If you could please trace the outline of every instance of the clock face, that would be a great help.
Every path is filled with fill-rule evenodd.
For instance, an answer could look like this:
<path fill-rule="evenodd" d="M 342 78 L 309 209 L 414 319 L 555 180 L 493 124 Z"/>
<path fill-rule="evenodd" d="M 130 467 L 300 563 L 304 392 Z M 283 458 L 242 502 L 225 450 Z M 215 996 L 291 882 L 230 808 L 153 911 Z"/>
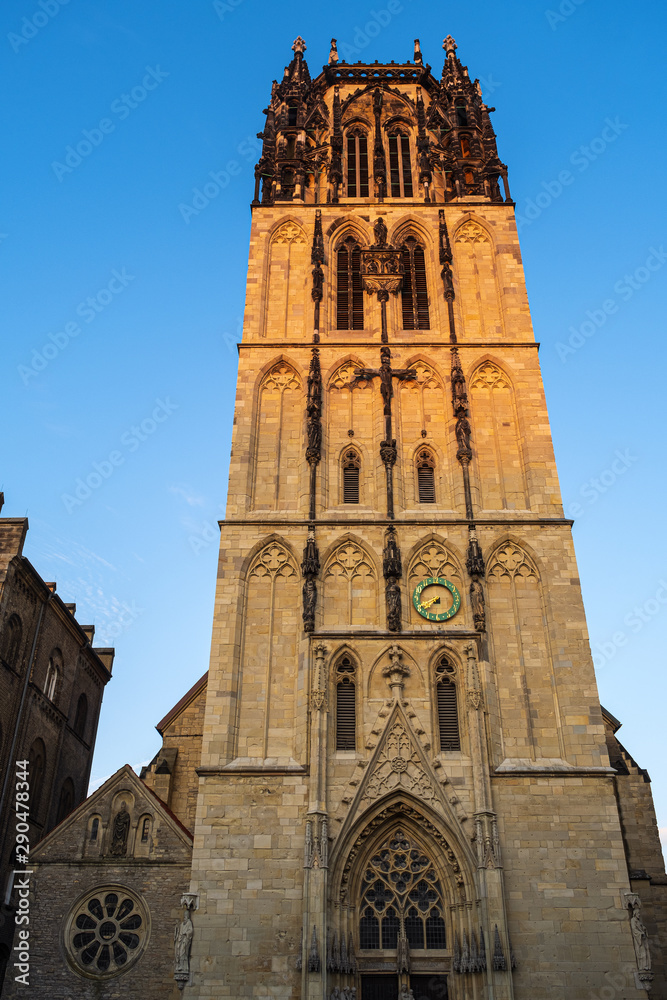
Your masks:
<path fill-rule="evenodd" d="M 413 603 L 418 613 L 427 620 L 438 622 L 445 621 L 453 617 L 460 610 L 461 601 L 460 594 L 452 582 L 442 578 L 427 578 L 420 582 L 413 592 Z"/>

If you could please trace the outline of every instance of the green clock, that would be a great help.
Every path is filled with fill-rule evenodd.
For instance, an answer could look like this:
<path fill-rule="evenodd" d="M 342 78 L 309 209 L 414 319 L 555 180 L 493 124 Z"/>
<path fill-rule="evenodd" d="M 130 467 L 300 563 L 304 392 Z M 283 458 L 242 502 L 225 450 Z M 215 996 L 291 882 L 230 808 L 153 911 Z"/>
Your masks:
<path fill-rule="evenodd" d="M 418 613 L 427 620 L 438 622 L 445 621 L 453 617 L 461 607 L 461 600 L 459 592 L 452 582 L 443 578 L 429 578 L 423 580 L 418 584 L 413 593 L 413 603 Z"/>

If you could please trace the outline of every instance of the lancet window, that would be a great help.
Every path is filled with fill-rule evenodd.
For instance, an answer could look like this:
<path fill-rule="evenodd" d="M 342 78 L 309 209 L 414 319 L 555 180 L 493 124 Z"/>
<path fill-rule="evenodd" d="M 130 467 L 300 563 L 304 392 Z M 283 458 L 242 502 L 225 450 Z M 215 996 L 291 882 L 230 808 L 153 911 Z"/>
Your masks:
<path fill-rule="evenodd" d="M 446 937 L 442 893 L 436 870 L 431 860 L 402 829 L 398 827 L 369 860 L 363 875 L 359 931 L 359 947 L 363 950 L 396 950 L 400 938 L 405 938 L 410 949 L 445 949 Z"/>
<path fill-rule="evenodd" d="M 390 197 L 412 197 L 413 195 L 409 137 L 404 132 L 397 132 L 389 137 Z"/>
<path fill-rule="evenodd" d="M 337 662 L 335 679 L 336 689 L 336 750 L 356 750 L 356 685 L 355 681 L 356 671 L 355 664 L 349 656 L 345 655 Z"/>
<path fill-rule="evenodd" d="M 368 141 L 366 133 L 360 129 L 356 129 L 347 132 L 347 195 L 351 198 L 361 197 L 366 199 L 369 195 L 368 156 Z"/>
<path fill-rule="evenodd" d="M 418 498 L 420 503 L 435 503 L 436 499 L 435 494 L 435 460 L 430 450 L 426 448 L 419 451 L 416 458 L 416 470 L 417 476 Z"/>
<path fill-rule="evenodd" d="M 361 276 L 361 254 L 359 245 L 353 236 L 349 236 L 337 250 L 337 329 L 363 329 L 363 290 Z"/>
<path fill-rule="evenodd" d="M 344 503 L 353 503 L 358 504 L 360 501 L 360 477 L 361 459 L 355 448 L 345 450 L 342 460 L 342 498 Z"/>
<path fill-rule="evenodd" d="M 402 247 L 402 257 L 404 269 L 404 275 L 402 295 L 402 320 L 404 329 L 415 330 L 426 330 L 430 329 L 424 248 L 414 237 L 410 236 L 405 241 Z"/>
<path fill-rule="evenodd" d="M 441 751 L 456 751 L 461 749 L 456 679 L 456 669 L 447 656 L 442 656 L 437 663 L 435 673 L 436 699 L 439 735 L 439 745 Z"/>

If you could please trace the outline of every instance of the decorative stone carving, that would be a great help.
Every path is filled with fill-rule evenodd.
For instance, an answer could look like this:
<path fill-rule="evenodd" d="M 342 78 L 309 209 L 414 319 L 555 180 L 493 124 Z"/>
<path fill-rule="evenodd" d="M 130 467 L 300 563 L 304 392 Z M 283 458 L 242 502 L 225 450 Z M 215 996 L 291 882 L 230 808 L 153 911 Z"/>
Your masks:
<path fill-rule="evenodd" d="M 485 389 L 489 390 L 498 389 L 506 389 L 510 388 L 510 384 L 506 376 L 496 365 L 489 361 L 485 361 L 474 373 L 471 382 L 472 389 Z"/>
<path fill-rule="evenodd" d="M 488 578 L 509 578 L 538 579 L 538 573 L 528 554 L 519 546 L 509 541 L 496 550 L 490 562 L 487 572 Z"/>
<path fill-rule="evenodd" d="M 641 909 L 641 899 L 637 893 L 624 893 L 625 903 L 628 910 L 638 972 L 636 978 L 641 989 L 650 990 L 653 979 L 651 956 L 647 930 L 641 919 L 640 913 Z"/>
<path fill-rule="evenodd" d="M 410 972 L 410 952 L 409 943 L 405 931 L 401 928 L 397 941 L 397 959 L 396 968 L 398 974 Z"/>
<path fill-rule="evenodd" d="M 112 829 L 112 841 L 109 852 L 112 856 L 125 856 L 127 851 L 127 846 L 130 824 L 130 815 L 127 809 L 126 802 L 122 800 L 120 810 L 114 818 Z"/>
<path fill-rule="evenodd" d="M 295 222 L 287 221 L 274 234 L 271 241 L 272 244 L 290 244 L 305 245 L 307 241 L 304 231 Z"/>
<path fill-rule="evenodd" d="M 402 984 L 399 990 L 398 996 L 398 1000 L 414 1000 L 414 994 L 412 990 L 406 984 Z"/>
<path fill-rule="evenodd" d="M 481 548 L 474 529 L 470 529 L 466 563 L 467 570 L 470 576 L 478 576 L 483 577 L 485 573 L 485 564 Z"/>
<path fill-rule="evenodd" d="M 174 977 L 177 983 L 179 990 L 183 990 L 190 980 L 190 955 L 194 930 L 189 906 L 185 906 L 183 920 L 174 930 Z"/>
<path fill-rule="evenodd" d="M 339 60 L 339 56 L 337 48 L 337 40 L 334 38 L 332 38 L 330 51 L 328 59 L 328 65 L 332 66 L 337 64 Z"/>
<path fill-rule="evenodd" d="M 466 222 L 460 227 L 456 233 L 455 238 L 455 243 L 467 243 L 471 244 L 478 243 L 489 243 L 489 237 L 483 228 L 471 220 Z"/>
<path fill-rule="evenodd" d="M 306 545 L 304 549 L 301 569 L 304 580 L 302 591 L 303 601 L 303 609 L 302 616 L 305 630 L 308 634 L 313 631 L 315 626 L 315 615 L 317 599 L 317 593 L 316 578 L 319 572 L 319 554 L 315 539 L 314 528 L 310 528 L 308 534 Z"/>
<path fill-rule="evenodd" d="M 485 602 L 483 588 L 478 578 L 474 578 L 471 583 L 470 588 L 470 596 L 473 615 L 473 619 L 476 630 L 481 632 L 485 630 Z"/>
<path fill-rule="evenodd" d="M 301 386 L 301 382 L 295 370 L 287 362 L 281 361 L 276 364 L 266 375 L 262 385 L 262 389 L 272 389 L 281 391 L 290 390 L 298 390 Z"/>
<path fill-rule="evenodd" d="M 383 556 L 383 573 L 386 582 L 385 591 L 386 599 L 387 627 L 390 631 L 401 632 L 402 624 L 402 615 L 400 581 L 402 570 L 401 556 L 394 526 L 390 525 L 387 531 Z"/>
<path fill-rule="evenodd" d="M 497 923 L 494 930 L 494 948 L 492 964 L 495 971 L 507 971 L 507 964 L 501 942 L 500 935 Z"/>
<path fill-rule="evenodd" d="M 373 801 L 401 787 L 410 792 L 423 801 L 433 801 L 436 797 L 436 791 L 430 776 L 425 772 L 421 758 L 411 736 L 401 722 L 397 720 L 391 728 L 378 756 L 374 767 L 369 776 L 363 792 L 362 801 Z"/>
<path fill-rule="evenodd" d="M 405 679 L 410 676 L 410 670 L 408 666 L 400 662 L 402 658 L 402 652 L 397 645 L 393 645 L 389 651 L 390 663 L 382 671 L 383 675 L 387 680 L 395 700 L 401 700 L 403 693 L 403 688 Z"/>
<path fill-rule="evenodd" d="M 319 953 L 316 928 L 313 924 L 313 929 L 310 948 L 308 958 L 308 973 L 319 973 L 321 968 L 321 963 Z"/>

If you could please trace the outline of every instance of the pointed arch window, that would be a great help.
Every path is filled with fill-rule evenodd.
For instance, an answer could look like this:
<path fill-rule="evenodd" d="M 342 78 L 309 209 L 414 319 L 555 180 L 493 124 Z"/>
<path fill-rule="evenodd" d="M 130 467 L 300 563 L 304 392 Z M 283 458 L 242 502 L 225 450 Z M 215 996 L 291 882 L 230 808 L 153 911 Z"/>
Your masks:
<path fill-rule="evenodd" d="M 409 136 L 400 130 L 389 136 L 390 197 L 413 197 Z"/>
<path fill-rule="evenodd" d="M 397 828 L 367 862 L 362 881 L 362 898 L 360 908 L 359 945 L 362 950 L 396 950 L 400 936 L 405 936 L 412 949 L 445 949 L 446 939 L 442 891 L 433 862 L 402 829 Z"/>
<path fill-rule="evenodd" d="M 356 671 L 355 664 L 349 656 L 343 656 L 338 662 L 336 669 L 336 750 L 356 750 Z"/>
<path fill-rule="evenodd" d="M 369 198 L 368 142 L 367 134 L 359 128 L 347 132 L 347 196 L 351 198 Z"/>
<path fill-rule="evenodd" d="M 344 503 L 350 503 L 358 504 L 360 501 L 360 476 L 361 460 L 358 452 L 354 449 L 347 449 L 343 455 L 342 464 L 342 499 Z"/>
<path fill-rule="evenodd" d="M 402 247 L 402 257 L 404 269 L 404 274 L 402 294 L 402 316 L 403 328 L 407 330 L 429 330 L 430 326 L 426 277 L 424 247 L 412 236 L 406 239 Z"/>
<path fill-rule="evenodd" d="M 90 835 L 89 840 L 92 842 L 96 842 L 98 838 L 99 830 L 99 818 L 95 817 L 92 822 L 90 831 Z"/>
<path fill-rule="evenodd" d="M 417 455 L 416 462 L 418 497 L 419 503 L 436 503 L 435 490 L 435 460 L 429 449 L 420 449 Z"/>
<path fill-rule="evenodd" d="M 62 786 L 58 804 L 56 819 L 56 824 L 60 823 L 71 812 L 74 807 L 74 785 L 71 778 L 67 778 Z"/>
<path fill-rule="evenodd" d="M 44 784 L 46 759 L 45 745 L 42 739 L 38 738 L 32 745 L 28 758 L 30 762 L 30 813 L 33 818 L 38 817 Z"/>
<path fill-rule="evenodd" d="M 441 751 L 457 751 L 461 749 L 457 693 L 455 668 L 447 656 L 442 656 L 436 666 L 436 698 L 439 734 L 439 746 Z"/>
<path fill-rule="evenodd" d="M 85 732 L 88 710 L 88 703 L 86 695 L 83 692 L 79 697 L 77 704 L 77 706 L 73 728 L 75 733 L 80 737 L 83 738 Z"/>
<path fill-rule="evenodd" d="M 57 692 L 59 679 L 60 655 L 58 651 L 54 651 L 51 655 L 49 659 L 44 688 L 44 694 L 50 701 L 54 701 Z"/>
<path fill-rule="evenodd" d="M 6 629 L 3 646 L 3 658 L 8 665 L 14 667 L 17 663 L 19 655 L 22 637 L 22 627 L 20 618 L 14 613 L 9 619 Z"/>
<path fill-rule="evenodd" d="M 289 104 L 287 111 L 287 125 L 291 127 L 297 125 L 298 108 L 298 104 Z"/>
<path fill-rule="evenodd" d="M 361 265 L 360 246 L 354 238 L 350 235 L 337 250 L 337 329 L 363 329 L 363 290 L 361 276 Z"/>

